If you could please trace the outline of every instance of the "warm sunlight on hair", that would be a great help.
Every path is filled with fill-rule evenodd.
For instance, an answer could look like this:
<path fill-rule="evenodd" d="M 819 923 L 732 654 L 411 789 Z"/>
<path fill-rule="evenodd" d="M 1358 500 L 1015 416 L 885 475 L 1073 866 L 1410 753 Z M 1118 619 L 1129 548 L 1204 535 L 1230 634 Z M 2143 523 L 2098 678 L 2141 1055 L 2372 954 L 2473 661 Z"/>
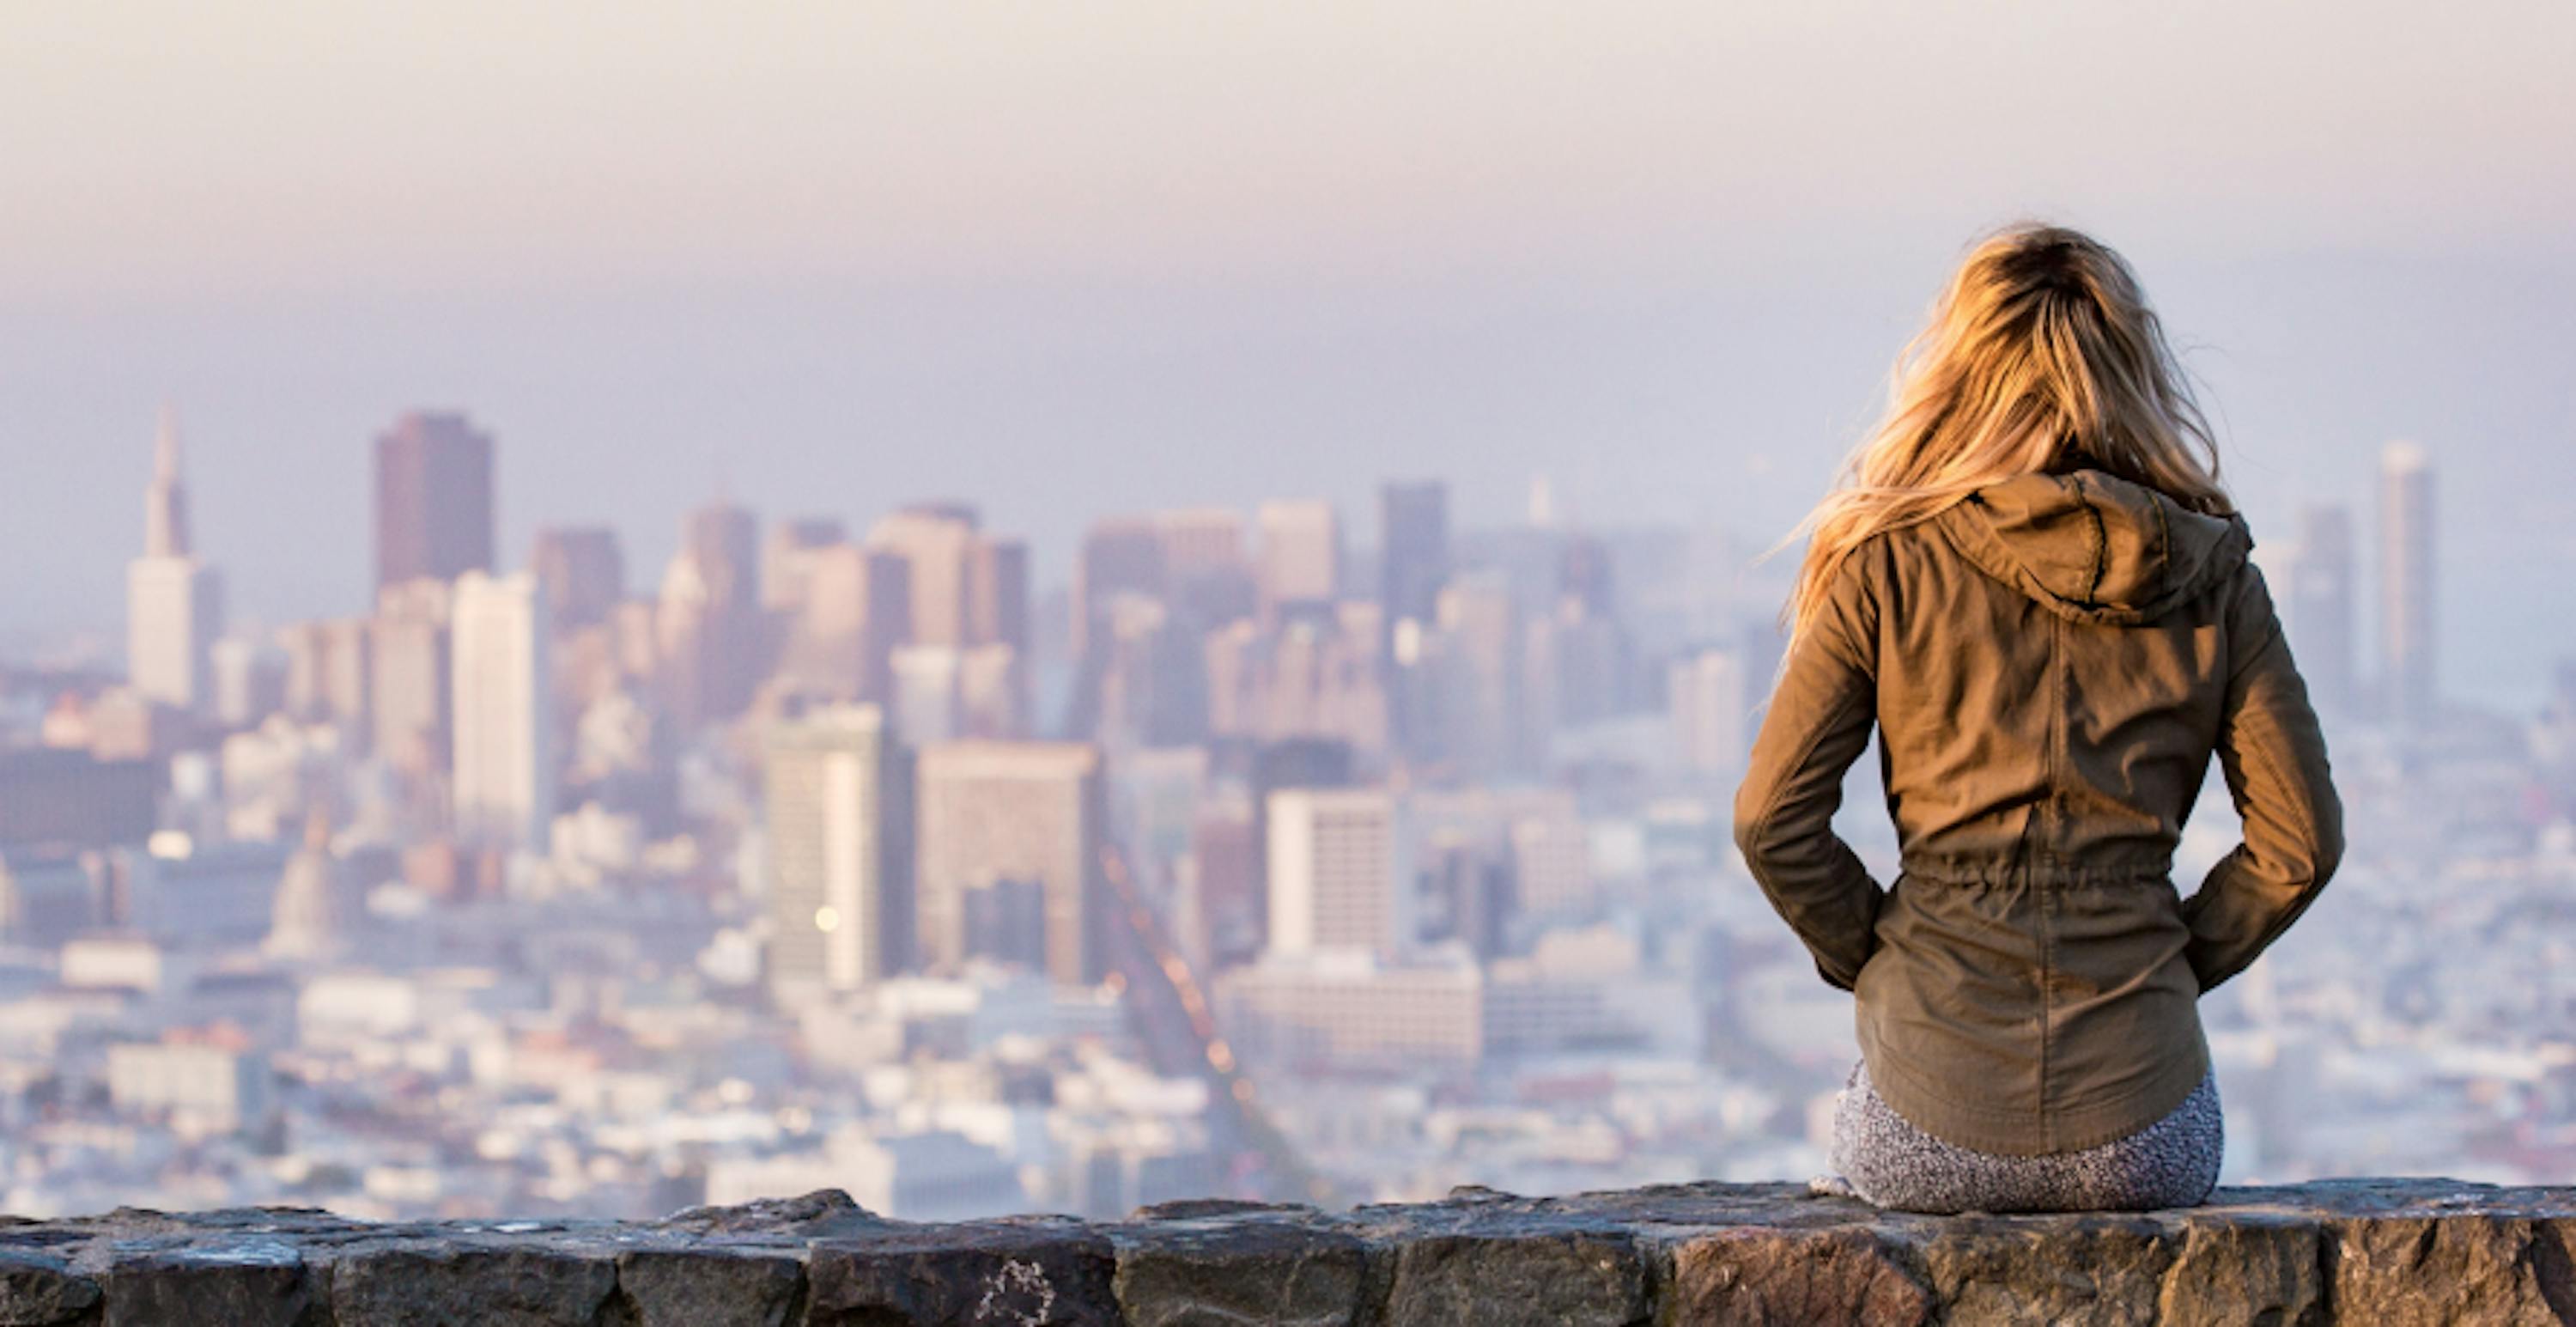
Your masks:
<path fill-rule="evenodd" d="M 2182 370 L 2129 267 L 2114 251 L 2076 230 L 2019 222 L 1981 241 L 1961 264 L 1926 325 L 1897 358 L 1888 413 L 1851 457 L 1837 486 L 1792 533 L 1811 536 L 1786 614 L 1793 639 L 1811 618 L 1846 555 L 1879 533 L 1929 519 L 1981 487 L 2019 474 L 2089 466 L 2159 489 L 2194 510 L 2223 515 L 2233 507 L 2219 483 L 2216 444 Z"/>

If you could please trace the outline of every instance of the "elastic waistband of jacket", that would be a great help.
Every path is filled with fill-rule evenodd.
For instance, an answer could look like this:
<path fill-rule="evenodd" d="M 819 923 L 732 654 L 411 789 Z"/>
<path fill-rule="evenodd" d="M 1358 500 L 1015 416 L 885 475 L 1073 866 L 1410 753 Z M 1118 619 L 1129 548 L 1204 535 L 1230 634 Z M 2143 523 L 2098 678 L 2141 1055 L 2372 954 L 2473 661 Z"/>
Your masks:
<path fill-rule="evenodd" d="M 2070 858 L 2043 855 L 1983 856 L 1915 854 L 1899 859 L 1902 877 L 1940 884 L 1996 884 L 2019 883 L 2063 885 L 2126 883 L 2144 881 L 2169 881 L 2173 865 L 2169 854 Z"/>

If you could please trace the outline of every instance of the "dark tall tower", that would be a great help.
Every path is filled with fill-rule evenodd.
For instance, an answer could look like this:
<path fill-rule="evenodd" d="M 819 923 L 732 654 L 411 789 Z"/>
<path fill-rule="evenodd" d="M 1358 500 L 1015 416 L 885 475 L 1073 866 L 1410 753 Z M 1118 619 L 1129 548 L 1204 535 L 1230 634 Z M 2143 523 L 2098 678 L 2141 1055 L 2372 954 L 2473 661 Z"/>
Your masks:
<path fill-rule="evenodd" d="M 1438 597 L 1449 576 L 1449 529 L 1446 486 L 1438 481 L 1384 484 L 1381 489 L 1381 620 L 1378 656 L 1387 681 L 1391 735 L 1400 749 L 1417 754 L 1425 751 L 1432 725 L 1425 696 L 1408 671 L 1413 661 L 1399 645 L 1431 627 L 1436 617 Z"/>
<path fill-rule="evenodd" d="M 1435 615 L 1437 594 L 1448 576 L 1449 530 L 1446 485 L 1437 481 L 1385 484 L 1381 491 L 1382 601 L 1387 632 L 1392 632 L 1396 623 L 1407 618 L 1427 625 Z"/>
<path fill-rule="evenodd" d="M 423 577 L 449 581 L 469 570 L 491 570 L 494 563 L 494 519 L 493 442 L 489 435 L 475 431 L 462 413 L 410 411 L 375 441 L 377 581 L 378 589 Z"/>

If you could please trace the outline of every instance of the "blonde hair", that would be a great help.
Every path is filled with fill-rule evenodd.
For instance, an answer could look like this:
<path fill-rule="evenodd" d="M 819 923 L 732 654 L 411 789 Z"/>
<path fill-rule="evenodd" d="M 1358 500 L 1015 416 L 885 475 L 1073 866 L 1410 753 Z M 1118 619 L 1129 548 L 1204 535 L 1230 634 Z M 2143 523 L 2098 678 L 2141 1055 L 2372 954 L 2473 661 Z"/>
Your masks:
<path fill-rule="evenodd" d="M 2072 229 L 2022 222 L 1979 242 L 1960 265 L 1925 326 L 1897 357 L 1886 416 L 1848 459 L 1836 486 L 1783 542 L 1811 536 L 1785 615 L 1793 638 L 1805 629 L 1846 557 L 1874 535 L 1932 518 L 1983 486 L 2026 473 L 2090 466 L 2154 488 L 2192 510 L 2224 515 L 2234 508 L 2219 483 L 2219 461 L 2211 430 L 2133 272 L 2113 250 Z"/>

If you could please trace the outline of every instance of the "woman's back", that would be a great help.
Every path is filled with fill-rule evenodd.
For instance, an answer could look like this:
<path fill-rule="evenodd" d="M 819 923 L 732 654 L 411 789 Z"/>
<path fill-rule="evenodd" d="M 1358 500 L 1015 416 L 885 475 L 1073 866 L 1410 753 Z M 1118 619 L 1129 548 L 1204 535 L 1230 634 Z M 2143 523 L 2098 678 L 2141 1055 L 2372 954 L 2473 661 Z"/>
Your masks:
<path fill-rule="evenodd" d="M 1833 938 L 1818 955 L 1826 977 L 1857 990 L 1862 1050 L 1881 1094 L 1906 1118 L 1959 1145 L 2014 1156 L 2087 1148 L 2146 1127 L 2190 1094 L 2208 1068 L 2194 1003 L 2296 914 L 2340 840 L 2323 754 L 2240 519 L 2196 514 L 2151 489 L 2094 469 L 2024 475 L 1988 487 L 1929 521 L 1880 535 L 1852 553 L 1792 659 L 1738 799 L 1738 836 L 1755 871 L 1800 933 Z M 1885 785 L 1902 846 L 1901 875 L 1858 927 L 1848 866 L 1801 872 L 1833 807 L 1811 795 L 1815 779 L 1855 756 L 1876 720 Z M 2200 929 L 2169 879 L 2171 854 L 2215 751 L 2227 755 L 2231 786 L 2260 811 L 2203 909 L 2242 893 L 2251 907 L 2220 907 Z"/>
<path fill-rule="evenodd" d="M 1997 233 L 1970 252 L 1898 366 L 1887 414 L 1803 526 L 1811 536 L 1790 604 L 1791 641 L 1734 810 L 1746 865 L 1831 983 L 1855 991 L 1862 1058 L 1836 1116 L 1836 1155 L 1865 1197 L 1932 1210 L 2195 1203 L 2215 1179 L 2222 1138 L 2196 998 L 2246 966 L 2306 907 L 2334 869 L 2343 838 L 2323 743 L 2198 406 L 2133 273 L 2114 252 L 2071 229 L 2026 224 Z M 1876 727 L 1902 853 L 1899 876 L 1884 890 L 1831 828 L 1844 774 Z M 2171 854 L 2215 753 L 2244 825 L 2244 840 L 2183 900 L 2170 879 Z"/>
<path fill-rule="evenodd" d="M 1889 794 L 1909 856 L 1922 861 L 1956 857 L 1981 863 L 2020 852 L 2090 866 L 2165 865 L 2202 783 L 2215 742 L 2232 652 L 2230 616 L 2260 584 L 2245 560 L 2251 542 L 2241 520 L 2192 513 L 2152 490 L 2095 470 L 2031 475 L 1994 485 L 1925 524 L 1885 535 L 1873 565 L 1856 568 L 1878 581 L 1877 709 L 1891 764 Z"/>

